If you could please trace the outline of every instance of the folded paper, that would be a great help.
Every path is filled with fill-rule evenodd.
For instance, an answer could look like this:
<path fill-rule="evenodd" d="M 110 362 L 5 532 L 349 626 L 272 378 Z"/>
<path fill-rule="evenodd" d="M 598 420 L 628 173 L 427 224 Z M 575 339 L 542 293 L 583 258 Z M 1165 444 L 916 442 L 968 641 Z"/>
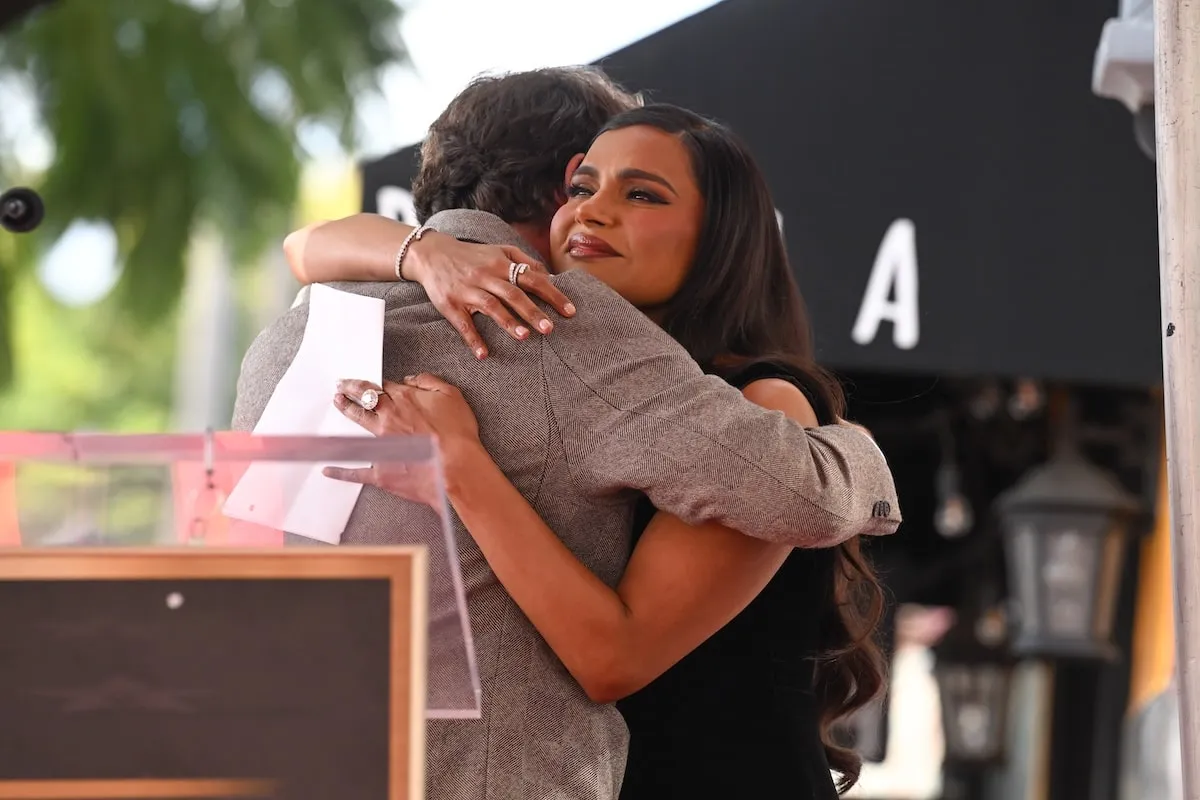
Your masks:
<path fill-rule="evenodd" d="M 309 315 L 301 347 L 268 402 L 254 432 L 258 435 L 368 436 L 372 434 L 345 417 L 332 403 L 338 380 L 353 378 L 381 384 L 384 310 L 383 300 L 339 291 L 323 285 L 313 285 L 309 297 Z M 362 488 L 359 484 L 331 480 L 321 473 L 326 464 L 252 462 L 223 505 L 227 516 L 332 544 L 339 543 Z M 369 466 L 361 463 L 338 466 Z"/>

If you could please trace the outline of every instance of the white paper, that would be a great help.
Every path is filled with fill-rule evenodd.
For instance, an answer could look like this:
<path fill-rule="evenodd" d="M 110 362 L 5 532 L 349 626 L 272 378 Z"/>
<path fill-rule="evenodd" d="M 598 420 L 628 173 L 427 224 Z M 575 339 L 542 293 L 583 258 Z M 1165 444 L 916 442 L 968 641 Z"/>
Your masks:
<path fill-rule="evenodd" d="M 260 435 L 369 436 L 373 435 L 347 418 L 332 404 L 338 379 L 358 379 L 382 384 L 384 300 L 343 292 L 320 284 L 311 286 L 308 319 L 300 349 L 269 400 L 253 433 Z M 331 479 L 321 474 L 324 464 L 257 462 L 250 465 L 225 502 L 225 515 L 332 544 L 338 544 L 363 486 Z M 349 464 L 341 466 L 366 466 L 370 464 Z"/>

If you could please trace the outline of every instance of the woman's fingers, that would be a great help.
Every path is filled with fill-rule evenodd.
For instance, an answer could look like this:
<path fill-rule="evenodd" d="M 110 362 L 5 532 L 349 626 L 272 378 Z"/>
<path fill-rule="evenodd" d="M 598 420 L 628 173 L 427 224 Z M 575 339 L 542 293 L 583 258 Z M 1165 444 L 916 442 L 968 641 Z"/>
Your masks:
<path fill-rule="evenodd" d="M 549 275 L 543 272 L 529 270 L 518 278 L 518 288 L 526 295 L 533 295 L 548 303 L 556 312 L 565 317 L 574 316 L 576 308 L 566 295 L 557 288 L 551 280 Z"/>
<path fill-rule="evenodd" d="M 352 468 L 334 467 L 326 467 L 321 471 L 325 477 L 340 481 L 349 482 L 367 485 L 375 485 L 374 468 Z"/>
<path fill-rule="evenodd" d="M 427 466 L 418 466 L 411 469 L 407 466 L 399 464 L 362 468 L 327 467 L 322 470 L 324 476 L 334 480 L 376 487 L 403 499 L 424 504 L 441 513 L 444 509 L 443 499 L 438 480 L 440 474 Z"/>
<path fill-rule="evenodd" d="M 382 387 L 372 382 L 358 379 L 343 379 L 338 381 L 337 387 L 337 391 L 356 402 L 361 402 L 364 395 L 367 391 L 375 392 L 377 401 L 382 399 L 385 393 Z"/>
<path fill-rule="evenodd" d="M 501 245 L 502 258 L 506 260 L 504 264 L 505 272 L 507 276 L 508 265 L 512 263 L 524 263 L 528 265 L 530 269 L 525 274 L 529 274 L 530 271 L 548 274 L 547 268 L 540 262 L 531 258 L 520 248 L 509 245 Z"/>
<path fill-rule="evenodd" d="M 538 297 L 550 305 L 559 314 L 568 317 L 575 313 L 575 307 L 567 297 L 549 280 L 549 273 L 544 265 L 536 261 L 532 261 L 518 248 L 506 245 L 503 249 L 510 263 L 526 263 L 531 267 L 518 278 L 517 287 L 526 294 Z M 541 331 L 539 321 L 523 313 L 521 309 L 514 306 L 512 307 L 527 321 Z"/>
<path fill-rule="evenodd" d="M 534 331 L 549 334 L 554 324 L 530 297 L 537 297 L 550 304 L 560 315 L 569 316 L 575 313 L 575 308 L 567 297 L 551 283 L 544 265 L 530 258 L 518 248 L 509 246 L 488 247 L 480 253 L 480 245 L 455 243 L 455 247 L 464 248 L 460 260 L 451 259 L 438 271 L 431 271 L 425 284 L 431 300 L 440 312 L 454 327 L 475 356 L 480 360 L 488 355 L 488 348 L 480 334 L 472 315 L 477 312 L 486 315 L 515 339 L 524 340 Z M 515 286 L 512 281 L 514 264 L 526 265 Z"/>
<path fill-rule="evenodd" d="M 404 383 L 408 386 L 427 391 L 434 391 L 446 394 L 458 392 L 458 388 L 438 377 L 428 373 L 421 373 L 413 376 L 408 376 L 404 378 Z"/>
<path fill-rule="evenodd" d="M 520 324 L 496 293 L 504 291 L 501 286 L 512 289 L 511 285 L 489 282 L 486 288 L 475 288 L 470 294 L 468 306 L 489 317 L 499 326 L 510 333 L 514 338 L 523 339 L 529 335 L 529 330 Z"/>
<path fill-rule="evenodd" d="M 572 317 L 576 312 L 576 308 L 569 298 L 556 287 L 550 279 L 549 275 L 539 272 L 526 272 L 519 280 L 520 287 L 530 294 L 537 296 L 547 303 L 561 315 L 565 317 Z"/>
<path fill-rule="evenodd" d="M 454 328 L 477 359 L 482 359 L 487 356 L 488 350 L 475 325 L 471 312 L 465 308 L 456 305 L 438 309 Z"/>
<path fill-rule="evenodd" d="M 514 320 L 513 326 L 505 329 L 516 339 L 526 339 L 532 329 L 547 335 L 553 328 L 553 324 L 522 289 L 506 281 L 493 281 L 484 287 L 486 291 L 502 299 L 504 304 L 528 323 L 528 327 L 521 325 Z"/>
<path fill-rule="evenodd" d="M 355 400 L 342 393 L 337 393 L 334 398 L 334 405 L 349 419 L 375 435 L 381 435 L 382 427 L 382 421 L 378 414 L 368 411 L 360 406 Z"/>

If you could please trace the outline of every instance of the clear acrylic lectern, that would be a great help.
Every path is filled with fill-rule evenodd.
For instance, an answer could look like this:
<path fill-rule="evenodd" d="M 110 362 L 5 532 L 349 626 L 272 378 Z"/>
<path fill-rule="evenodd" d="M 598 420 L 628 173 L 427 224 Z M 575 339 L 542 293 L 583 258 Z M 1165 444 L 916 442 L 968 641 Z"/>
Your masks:
<path fill-rule="evenodd" d="M 480 688 L 454 538 L 443 495 L 436 445 L 427 437 L 259 437 L 248 434 L 140 435 L 0 433 L 0 797 L 258 797 L 355 800 L 416 800 L 422 795 L 425 717 L 474 718 L 480 714 Z M 326 467 L 352 471 L 367 485 L 327 478 Z"/>

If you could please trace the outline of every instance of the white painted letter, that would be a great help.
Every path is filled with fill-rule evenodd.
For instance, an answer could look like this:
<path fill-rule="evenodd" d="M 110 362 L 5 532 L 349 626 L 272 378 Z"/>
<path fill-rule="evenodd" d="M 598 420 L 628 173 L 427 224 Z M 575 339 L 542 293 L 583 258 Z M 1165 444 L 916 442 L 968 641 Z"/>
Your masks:
<path fill-rule="evenodd" d="M 893 323 L 893 343 L 899 349 L 913 349 L 919 340 L 918 267 L 915 238 L 915 226 L 910 219 L 897 219 L 888 229 L 878 250 L 852 333 L 853 340 L 860 345 L 870 344 L 876 337 L 880 323 L 886 319 Z"/>
<path fill-rule="evenodd" d="M 379 189 L 376 196 L 377 214 L 388 217 L 413 226 L 418 225 L 412 193 L 399 187 L 391 186 L 386 186 Z"/>

